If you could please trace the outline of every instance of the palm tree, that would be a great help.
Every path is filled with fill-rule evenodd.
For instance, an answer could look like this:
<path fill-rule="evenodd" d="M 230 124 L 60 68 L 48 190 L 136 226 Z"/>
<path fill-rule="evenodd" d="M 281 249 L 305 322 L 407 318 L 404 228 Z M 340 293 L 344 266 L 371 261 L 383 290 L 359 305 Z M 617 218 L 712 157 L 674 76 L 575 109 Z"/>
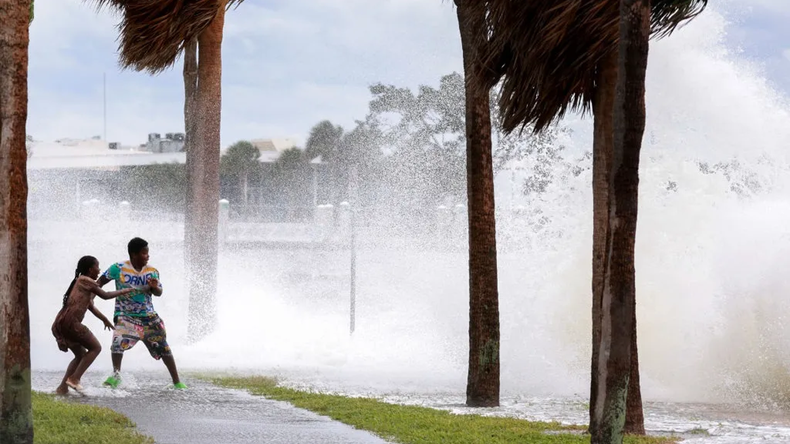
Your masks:
<path fill-rule="evenodd" d="M 310 171 L 310 159 L 305 152 L 298 148 L 294 147 L 283 151 L 274 163 L 272 172 L 271 173 L 275 182 L 275 189 L 280 190 L 280 193 L 285 200 L 285 205 L 288 209 L 289 219 L 294 219 L 298 214 L 298 208 L 306 206 L 306 201 L 309 197 Z"/>
<path fill-rule="evenodd" d="M 323 162 L 327 163 L 329 169 L 328 173 L 329 203 L 336 205 L 343 199 L 348 187 L 347 181 L 348 177 L 347 165 L 341 165 L 345 130 L 339 125 L 335 125 L 327 120 L 323 120 L 312 127 L 305 144 L 305 154 L 309 160 L 321 156 Z"/>
<path fill-rule="evenodd" d="M 181 52 L 185 53 L 185 120 L 188 181 L 185 222 L 185 260 L 190 273 L 199 274 L 201 279 L 190 280 L 189 334 L 192 340 L 199 340 L 211 331 L 215 323 L 215 308 L 217 261 L 221 100 L 221 48 L 223 33 L 225 9 L 244 0 L 196 0 L 188 2 L 177 0 L 164 0 L 156 2 L 128 0 L 93 0 L 100 6 L 109 5 L 123 12 L 120 51 L 122 66 L 157 73 L 173 65 Z"/>
<path fill-rule="evenodd" d="M 239 141 L 230 146 L 220 160 L 220 167 L 223 173 L 229 175 L 236 175 L 239 181 L 239 192 L 242 204 L 247 206 L 248 200 L 248 178 L 250 173 L 260 169 L 259 159 L 261 154 L 258 148 L 248 141 Z"/>
<path fill-rule="evenodd" d="M 465 109 L 468 213 L 469 271 L 469 349 L 466 405 L 476 407 L 493 407 L 499 405 L 500 383 L 500 338 L 494 188 L 489 90 L 474 89 L 467 83 L 465 90 Z M 478 59 L 477 52 L 485 43 L 485 16 L 471 6 L 471 0 L 455 0 L 460 31 L 465 77 L 470 78 L 477 68 Z"/>
<path fill-rule="evenodd" d="M 29 26 L 31 19 L 32 5 L 23 1 L 0 0 L 0 76 L 0 126 L 2 133 L 0 140 L 0 255 L 4 261 L 0 283 L 0 363 L 0 443 L 33 444 L 33 426 L 31 404 L 30 330 L 28 302 L 27 271 L 27 223 L 26 128 L 28 93 L 27 74 L 28 62 Z"/>
<path fill-rule="evenodd" d="M 641 47 L 636 38 L 620 43 L 620 23 L 631 31 L 636 25 L 631 15 L 621 21 L 620 0 L 600 1 L 568 0 L 552 3 L 534 1 L 490 0 L 475 5 L 488 14 L 490 38 L 481 56 L 481 69 L 473 81 L 478 87 L 486 91 L 503 78 L 499 105 L 504 129 L 509 132 L 517 128 L 533 127 L 535 132 L 541 132 L 569 110 L 594 111 L 593 173 L 594 216 L 593 279 L 593 348 L 591 366 L 590 430 L 594 442 L 606 442 L 606 436 L 617 442 L 621 416 L 608 414 L 626 408 L 624 393 L 628 395 L 629 432 L 644 432 L 638 374 L 638 355 L 636 345 L 634 257 L 633 240 L 625 231 L 614 232 L 615 218 L 636 224 L 636 179 L 623 172 L 638 174 L 640 113 L 628 118 L 626 128 L 622 121 L 622 106 L 638 111 L 640 99 L 643 107 L 644 95 L 631 91 L 630 95 L 618 98 L 620 109 L 615 107 L 617 81 L 630 75 L 618 76 L 626 67 L 636 64 L 641 55 L 630 46 Z M 707 0 L 655 0 L 652 5 L 645 1 L 624 0 L 623 13 L 635 8 L 650 12 L 645 19 L 656 36 L 668 35 L 680 24 L 697 15 L 707 4 Z M 607 350 L 617 345 L 617 352 L 602 357 L 599 352 L 603 339 Z M 615 191 L 619 201 L 632 203 L 612 213 Z M 637 89 L 638 75 L 631 73 L 627 83 Z M 621 154 L 630 153 L 624 158 L 633 164 L 623 168 Z M 630 386 L 627 391 L 618 386 L 624 381 Z M 616 142 L 621 144 L 619 153 L 615 150 Z"/>

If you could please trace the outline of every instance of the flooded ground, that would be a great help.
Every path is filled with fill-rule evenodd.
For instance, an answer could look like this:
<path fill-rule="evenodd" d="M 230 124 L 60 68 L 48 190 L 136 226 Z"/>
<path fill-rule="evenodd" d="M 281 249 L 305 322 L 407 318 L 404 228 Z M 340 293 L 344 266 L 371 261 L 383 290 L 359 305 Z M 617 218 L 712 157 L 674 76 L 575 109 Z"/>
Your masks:
<path fill-rule="evenodd" d="M 101 382 L 106 374 L 94 372 L 85 375 L 86 398 L 73 393 L 67 397 L 71 401 L 108 407 L 127 416 L 136 423 L 139 431 L 154 438 L 157 444 L 278 444 L 306 443 L 311 444 L 384 444 L 384 441 L 372 435 L 307 411 L 295 408 L 286 403 L 269 400 L 240 391 L 221 388 L 190 378 L 184 380 L 191 387 L 187 390 L 172 390 L 166 372 L 126 373 L 122 386 L 115 390 L 102 387 Z M 36 372 L 33 378 L 33 389 L 51 393 L 62 375 L 52 372 Z"/>
<path fill-rule="evenodd" d="M 105 406 L 126 414 L 135 421 L 143 432 L 155 437 L 158 443 L 208 443 L 225 442 L 229 444 L 295 442 L 370 443 L 382 442 L 367 434 L 363 434 L 283 403 L 264 400 L 239 391 L 218 388 L 191 378 L 186 379 L 190 386 L 189 391 L 176 391 L 169 388 L 167 375 L 164 371 L 128 372 L 121 388 L 114 390 L 101 387 L 101 381 L 106 375 L 101 372 L 90 372 L 84 379 L 88 397 L 70 395 L 69 400 Z M 646 429 L 650 435 L 678 436 L 686 443 L 734 444 L 739 443 L 790 443 L 790 411 L 748 409 L 741 406 L 721 404 L 645 402 Z M 286 385 L 349 395 L 375 397 L 391 403 L 423 406 L 445 410 L 458 414 L 478 414 L 544 421 L 556 421 L 566 424 L 587 424 L 587 400 L 583 398 L 504 396 L 500 407 L 491 409 L 472 409 L 464 406 L 465 396 L 457 393 L 412 393 L 370 390 L 305 375 L 288 378 L 281 372 L 278 376 Z M 51 393 L 59 380 L 61 374 L 54 372 L 35 372 L 33 381 L 34 389 Z M 302 436 L 299 441 L 287 441 L 287 436 Z M 222 439 L 217 441 L 220 431 Z"/>
<path fill-rule="evenodd" d="M 644 406 L 647 434 L 677 436 L 687 443 L 733 444 L 738 443 L 781 443 L 790 442 L 790 412 L 785 410 L 750 408 L 738 405 L 718 403 L 680 403 L 647 401 Z M 318 375 L 290 377 L 281 374 L 277 377 L 286 385 L 303 389 L 314 389 L 353 396 L 375 397 L 392 403 L 423 406 L 445 410 L 458 414 L 477 414 L 510 417 L 539 421 L 556 421 L 566 424 L 585 425 L 588 420 L 588 400 L 582 397 L 535 397 L 527 395 L 503 395 L 500 408 L 487 409 L 469 408 L 465 406 L 465 395 L 461 393 L 438 392 L 421 393 L 394 392 L 383 390 L 366 390 L 355 384 L 323 380 Z"/>

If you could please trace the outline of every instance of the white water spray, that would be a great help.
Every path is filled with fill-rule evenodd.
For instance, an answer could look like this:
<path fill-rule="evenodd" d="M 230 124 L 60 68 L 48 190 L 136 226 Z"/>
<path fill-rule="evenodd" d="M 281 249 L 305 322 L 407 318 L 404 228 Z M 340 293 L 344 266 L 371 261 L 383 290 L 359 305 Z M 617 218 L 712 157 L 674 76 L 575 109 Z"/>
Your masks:
<path fill-rule="evenodd" d="M 782 260 L 790 250 L 790 205 L 784 203 L 790 186 L 786 148 L 790 140 L 789 109 L 781 96 L 769 87 L 759 72 L 723 44 L 727 22 L 711 9 L 669 38 L 652 44 L 647 87 L 648 118 L 642 164 L 637 253 L 638 323 L 644 397 L 677 401 L 731 400 L 733 395 L 790 399 L 790 335 L 782 319 L 789 308 L 790 279 Z M 273 373 L 371 391 L 463 392 L 465 386 L 468 309 L 467 263 L 464 251 L 423 251 L 420 243 L 399 248 L 365 247 L 364 236 L 358 257 L 357 328 L 353 339 L 348 336 L 347 251 L 225 250 L 220 260 L 219 323 L 214 334 L 198 344 L 186 346 L 187 280 L 201 277 L 184 275 L 181 249 L 151 242 L 152 264 L 160 270 L 166 293 L 154 304 L 167 324 L 177 361 L 183 369 L 217 369 Z M 527 214 L 508 213 L 510 172 L 499 176 L 500 240 L 500 284 L 502 335 L 502 380 L 504 394 L 586 396 L 589 389 L 591 234 L 592 211 L 589 168 L 576 176 L 559 164 L 546 193 L 521 199 Z M 58 351 L 49 330 L 76 261 L 83 253 L 98 256 L 103 266 L 126 257 L 125 244 L 132 235 L 152 238 L 172 228 L 168 223 L 133 225 L 110 219 L 93 223 L 92 231 L 40 223 L 32 217 L 30 257 L 33 365 L 35 369 L 63 370 L 70 357 Z M 564 143 L 567 160 L 576 162 L 591 145 L 591 119 L 564 121 L 574 132 Z M 125 370 L 162 368 L 138 345 L 124 361 Z M 111 337 L 97 321 L 87 322 L 105 346 Z M 110 370 L 107 347 L 94 366 L 98 370 Z M 112 304 L 99 302 L 100 309 L 109 314 Z M 550 221 L 546 226 L 535 223 L 540 217 Z"/>

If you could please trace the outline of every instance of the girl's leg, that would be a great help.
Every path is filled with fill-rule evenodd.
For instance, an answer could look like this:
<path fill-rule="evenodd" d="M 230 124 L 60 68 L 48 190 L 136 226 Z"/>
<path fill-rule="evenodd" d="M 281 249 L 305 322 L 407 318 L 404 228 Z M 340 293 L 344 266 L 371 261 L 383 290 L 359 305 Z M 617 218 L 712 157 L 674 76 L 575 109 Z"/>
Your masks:
<path fill-rule="evenodd" d="M 80 341 L 87 351 L 78 364 L 75 370 L 71 375 L 67 377 L 67 382 L 78 386 L 84 373 L 97 357 L 101 351 L 101 345 L 92 333 L 85 326 L 81 336 Z"/>
<path fill-rule="evenodd" d="M 76 347 L 72 347 L 71 349 L 75 356 L 75 357 L 69 364 L 66 371 L 61 383 L 56 390 L 56 393 L 63 395 L 68 394 L 68 387 L 66 384 L 66 380 L 73 374 L 82 358 L 85 356 L 86 351 L 81 345 Z"/>

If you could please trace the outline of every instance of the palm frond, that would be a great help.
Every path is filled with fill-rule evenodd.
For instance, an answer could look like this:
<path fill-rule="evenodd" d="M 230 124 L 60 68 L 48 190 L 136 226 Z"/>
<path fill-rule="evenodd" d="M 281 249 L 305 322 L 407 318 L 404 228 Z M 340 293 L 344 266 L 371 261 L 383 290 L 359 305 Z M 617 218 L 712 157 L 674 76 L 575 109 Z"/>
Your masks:
<path fill-rule="evenodd" d="M 237 6 L 244 0 L 86 0 L 100 8 L 112 8 L 122 13 L 123 17 L 118 26 L 120 37 L 119 53 L 121 66 L 141 71 L 148 71 L 154 74 L 160 72 L 173 65 L 184 48 L 185 42 L 196 38 L 207 28 L 224 3 L 226 7 Z"/>
<path fill-rule="evenodd" d="M 471 77 L 472 86 L 487 90 L 501 81 L 499 104 L 503 128 L 508 132 L 532 126 L 535 132 L 541 131 L 570 111 L 589 112 L 595 89 L 595 74 L 599 61 L 611 51 L 615 50 L 619 37 L 619 0 L 470 0 L 477 13 L 486 15 L 489 28 L 489 40 L 486 48 L 478 55 L 478 69 Z M 684 21 L 694 17 L 705 8 L 707 0 L 654 0 L 652 29 L 655 36 L 668 35 Z"/>
<path fill-rule="evenodd" d="M 707 6 L 708 0 L 653 0 L 651 15 L 651 26 L 655 37 L 663 37 L 667 36 L 676 30 L 681 24 L 686 23 L 701 13 Z"/>

